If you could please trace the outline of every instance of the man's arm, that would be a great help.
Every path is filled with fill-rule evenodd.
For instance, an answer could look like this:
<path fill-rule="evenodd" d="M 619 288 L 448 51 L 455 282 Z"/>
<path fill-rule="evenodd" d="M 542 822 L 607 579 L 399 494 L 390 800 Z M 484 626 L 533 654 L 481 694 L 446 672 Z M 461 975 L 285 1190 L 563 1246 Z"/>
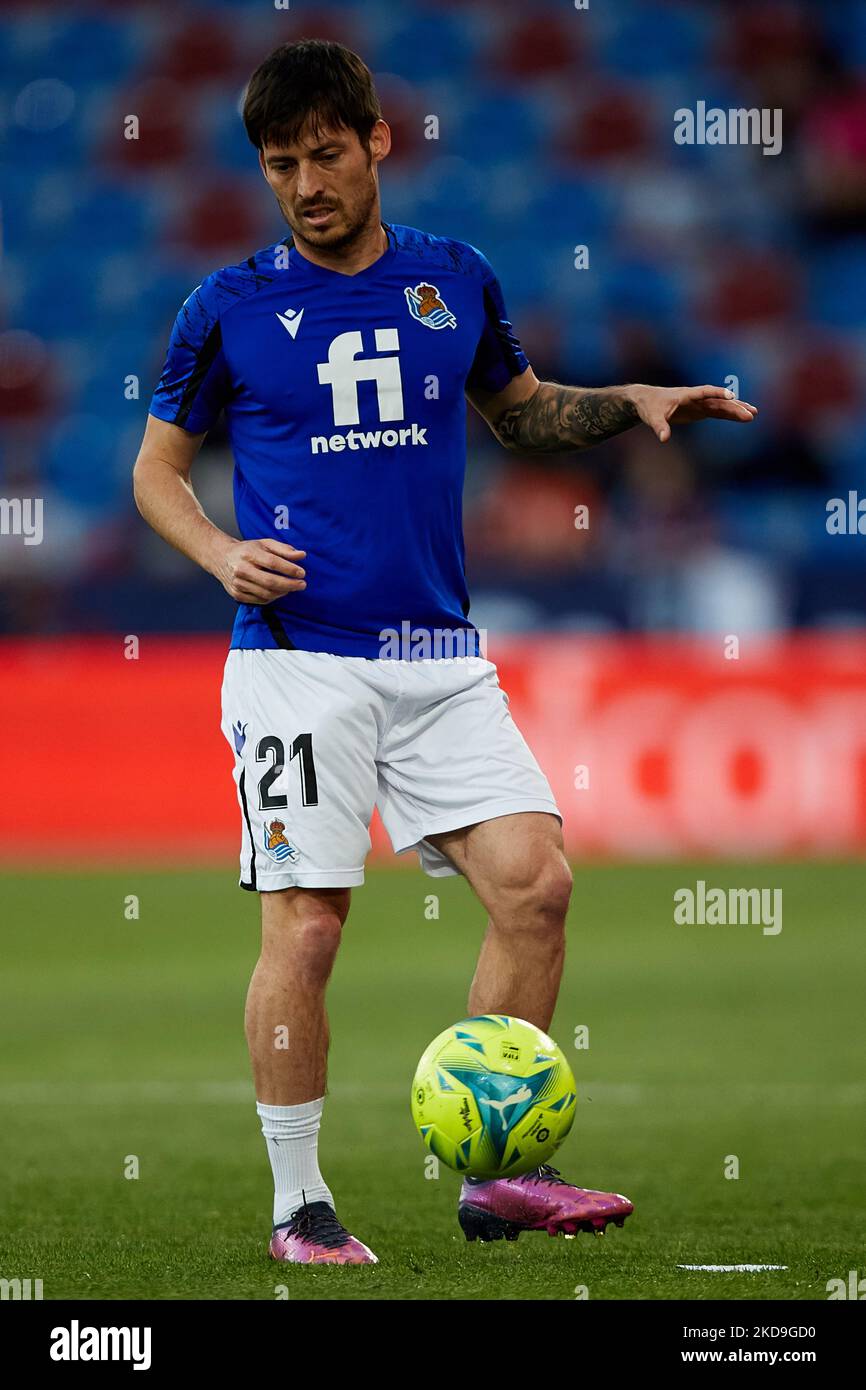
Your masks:
<path fill-rule="evenodd" d="M 467 392 L 467 397 L 505 447 L 518 452 L 550 452 L 573 451 L 589 448 L 641 422 L 647 424 L 664 444 L 670 437 L 671 425 L 703 419 L 722 419 L 747 423 L 757 414 L 757 408 L 735 398 L 730 390 L 713 386 L 665 388 L 636 384 L 591 389 L 538 381 L 530 366 L 501 392 L 493 394 L 474 389 Z"/>
<path fill-rule="evenodd" d="M 303 569 L 298 563 L 306 554 L 271 538 L 243 542 L 227 534 L 210 521 L 193 491 L 190 470 L 206 435 L 192 433 L 149 414 L 143 442 L 132 474 L 136 505 L 146 521 L 165 540 L 220 581 L 230 596 L 238 602 L 260 605 L 306 586 Z"/>

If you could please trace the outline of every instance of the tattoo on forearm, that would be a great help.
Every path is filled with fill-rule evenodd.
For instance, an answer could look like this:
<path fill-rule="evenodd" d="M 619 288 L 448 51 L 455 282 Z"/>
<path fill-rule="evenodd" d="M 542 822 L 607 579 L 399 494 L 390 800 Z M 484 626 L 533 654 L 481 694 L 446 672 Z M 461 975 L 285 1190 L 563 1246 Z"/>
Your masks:
<path fill-rule="evenodd" d="M 518 406 L 503 413 L 495 422 L 496 434 L 507 447 L 528 452 L 554 452 L 580 449 L 599 443 L 629 428 L 638 421 L 638 413 L 633 403 L 623 395 L 620 388 L 587 389 L 542 382 L 532 396 Z"/>

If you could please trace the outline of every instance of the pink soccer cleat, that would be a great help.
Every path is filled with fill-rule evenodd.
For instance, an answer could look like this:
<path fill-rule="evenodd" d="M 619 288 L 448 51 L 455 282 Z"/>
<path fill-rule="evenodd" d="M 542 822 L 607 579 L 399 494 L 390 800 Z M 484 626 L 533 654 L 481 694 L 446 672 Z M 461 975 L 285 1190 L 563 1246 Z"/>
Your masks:
<path fill-rule="evenodd" d="M 377 1258 L 369 1248 L 350 1234 L 339 1221 L 329 1203 L 318 1201 L 303 1206 L 294 1212 L 289 1222 L 274 1229 L 269 1247 L 270 1258 L 284 1262 L 350 1264 L 378 1263 Z"/>
<path fill-rule="evenodd" d="M 582 1231 L 603 1235 L 609 1221 L 621 1227 L 633 1210 L 632 1202 L 620 1194 L 583 1189 L 567 1183 L 555 1168 L 543 1165 L 522 1177 L 486 1181 L 464 1179 L 458 1210 L 459 1223 L 468 1241 L 516 1240 L 523 1230 L 546 1230 L 551 1237 L 560 1233 L 570 1236 Z"/>

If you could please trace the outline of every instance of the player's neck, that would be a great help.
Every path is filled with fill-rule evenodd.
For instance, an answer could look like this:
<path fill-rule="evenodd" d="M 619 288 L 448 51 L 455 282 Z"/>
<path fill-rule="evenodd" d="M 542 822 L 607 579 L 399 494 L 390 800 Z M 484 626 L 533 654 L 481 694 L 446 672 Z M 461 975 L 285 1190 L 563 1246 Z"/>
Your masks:
<path fill-rule="evenodd" d="M 349 276 L 359 273 L 384 255 L 389 246 L 388 235 L 377 218 L 371 226 L 359 234 L 349 245 L 330 252 L 325 249 L 313 248 L 298 239 L 293 238 L 295 248 L 299 254 L 312 263 Z"/>

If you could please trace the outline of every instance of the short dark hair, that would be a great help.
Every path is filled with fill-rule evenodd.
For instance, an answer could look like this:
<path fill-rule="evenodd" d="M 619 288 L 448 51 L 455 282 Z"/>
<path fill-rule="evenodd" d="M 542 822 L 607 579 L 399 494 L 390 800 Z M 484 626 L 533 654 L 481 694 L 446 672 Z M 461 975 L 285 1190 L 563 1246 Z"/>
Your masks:
<path fill-rule="evenodd" d="M 382 116 L 371 73 L 360 57 L 342 44 L 328 40 L 302 39 L 278 47 L 264 60 L 251 77 L 244 99 L 243 120 L 250 141 L 259 151 L 267 144 L 287 145 L 295 142 L 308 122 L 316 135 L 325 127 L 353 129 L 364 149 L 369 149 L 369 139 L 373 126 Z"/>

